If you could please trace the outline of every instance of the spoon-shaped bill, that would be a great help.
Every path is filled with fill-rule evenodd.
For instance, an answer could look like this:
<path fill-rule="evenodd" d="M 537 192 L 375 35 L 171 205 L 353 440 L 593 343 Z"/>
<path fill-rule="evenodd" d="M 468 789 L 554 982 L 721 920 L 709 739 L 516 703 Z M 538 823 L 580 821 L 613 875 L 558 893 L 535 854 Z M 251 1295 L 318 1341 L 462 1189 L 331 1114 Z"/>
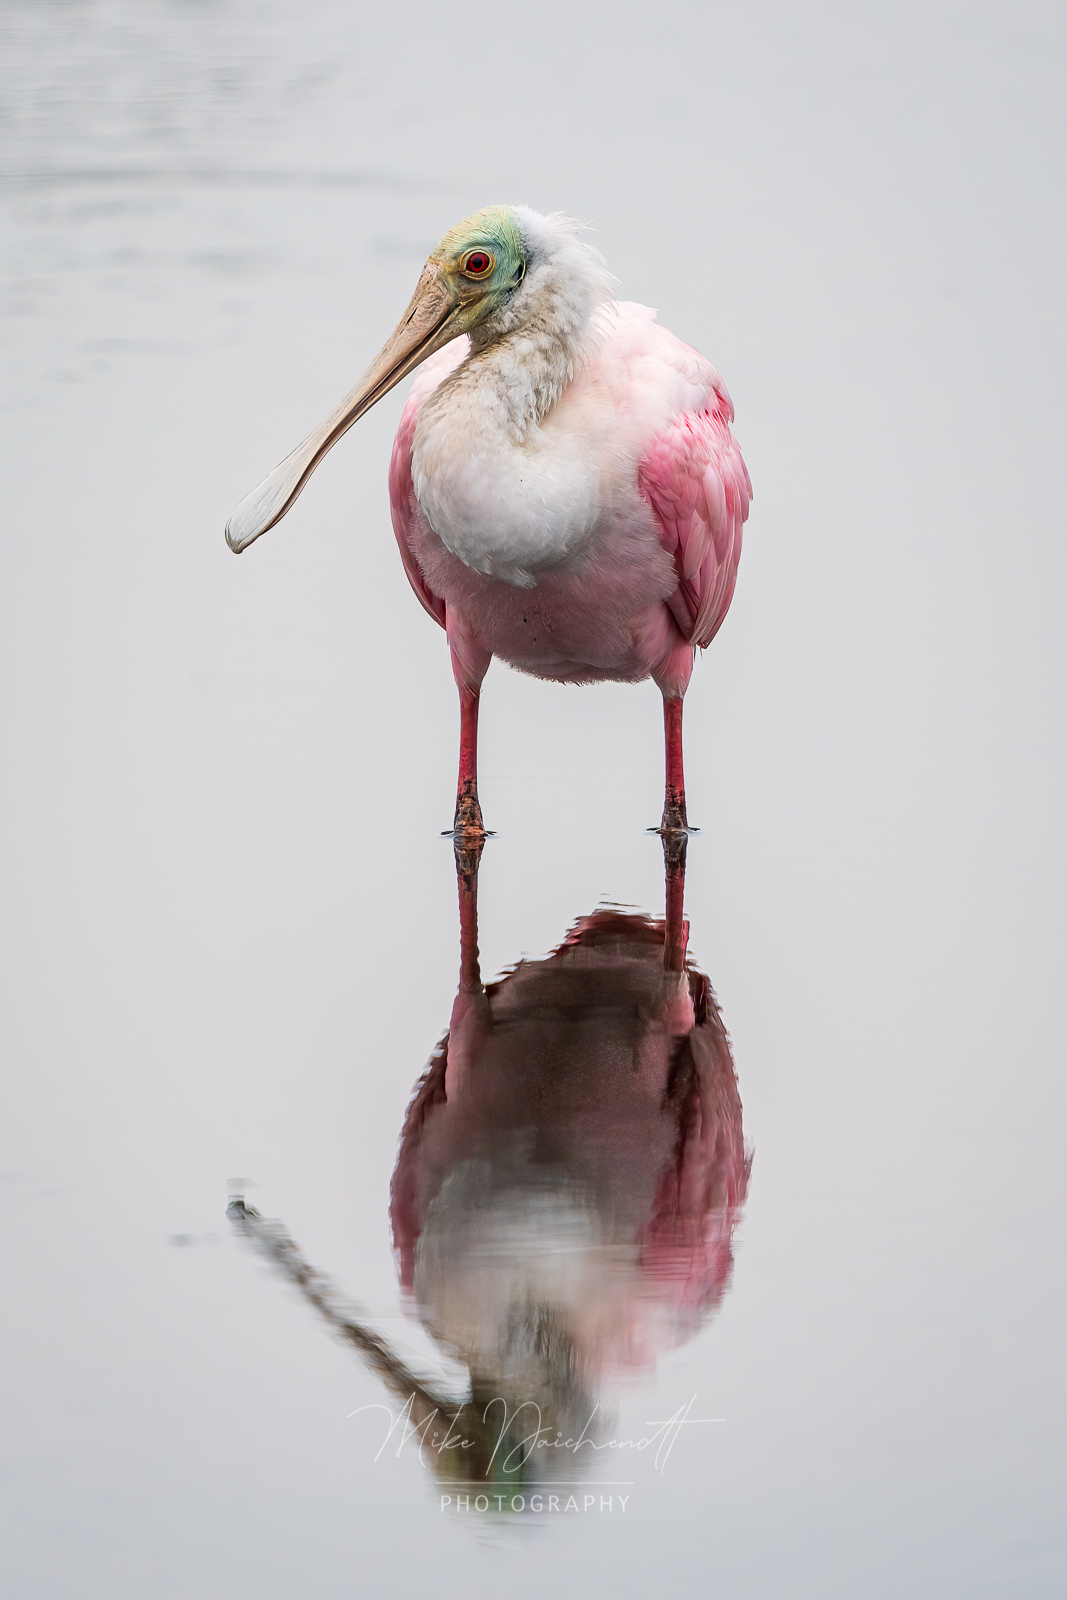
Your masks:
<path fill-rule="evenodd" d="M 238 554 L 285 515 L 318 464 L 342 435 L 398 382 L 428 356 L 462 331 L 457 321 L 460 308 L 436 266 L 427 263 L 408 308 L 394 332 L 357 384 L 333 412 L 242 500 L 226 522 L 226 543 Z"/>

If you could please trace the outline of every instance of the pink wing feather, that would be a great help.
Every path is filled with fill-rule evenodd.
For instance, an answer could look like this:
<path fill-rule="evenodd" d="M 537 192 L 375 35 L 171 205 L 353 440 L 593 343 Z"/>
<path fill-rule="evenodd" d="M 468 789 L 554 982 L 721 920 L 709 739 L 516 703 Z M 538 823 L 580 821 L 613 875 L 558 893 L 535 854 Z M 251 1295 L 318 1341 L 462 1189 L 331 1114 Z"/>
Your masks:
<path fill-rule="evenodd" d="M 747 517 L 751 498 L 751 482 L 730 428 L 734 409 L 717 373 L 708 402 L 702 409 L 682 412 L 654 439 L 638 471 L 638 486 L 654 511 L 662 543 L 674 560 L 679 585 L 667 602 L 686 641 L 704 648 L 712 641 L 731 603 L 741 549 L 743 524 Z"/>
<path fill-rule="evenodd" d="M 412 448 L 416 422 L 424 395 L 417 386 L 405 406 L 394 442 L 389 468 L 389 493 L 392 524 L 409 583 L 426 611 L 444 628 L 446 621 L 446 603 L 429 589 L 409 544 L 407 530 L 418 514 L 418 506 L 412 480 Z"/>

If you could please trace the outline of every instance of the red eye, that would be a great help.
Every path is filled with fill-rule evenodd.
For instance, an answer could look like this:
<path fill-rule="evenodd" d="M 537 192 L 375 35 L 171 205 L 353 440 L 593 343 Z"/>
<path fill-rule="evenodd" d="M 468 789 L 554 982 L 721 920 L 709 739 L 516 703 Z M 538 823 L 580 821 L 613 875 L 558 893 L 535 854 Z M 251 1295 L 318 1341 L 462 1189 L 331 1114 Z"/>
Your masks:
<path fill-rule="evenodd" d="M 482 251 L 474 251 L 467 256 L 464 262 L 463 269 L 467 275 L 474 277 L 484 277 L 492 270 L 494 263 L 492 256 Z"/>

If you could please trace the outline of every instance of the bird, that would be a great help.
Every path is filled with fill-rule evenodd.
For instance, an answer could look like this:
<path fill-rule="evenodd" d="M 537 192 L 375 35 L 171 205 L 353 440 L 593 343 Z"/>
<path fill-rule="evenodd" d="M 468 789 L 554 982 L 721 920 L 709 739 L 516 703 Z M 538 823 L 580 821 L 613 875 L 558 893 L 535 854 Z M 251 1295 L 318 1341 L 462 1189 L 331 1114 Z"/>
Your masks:
<path fill-rule="evenodd" d="M 696 654 L 713 640 L 732 601 L 752 485 L 731 428 L 733 404 L 718 372 L 696 350 L 659 325 L 653 309 L 616 299 L 613 275 L 573 218 L 516 205 L 484 207 L 447 232 L 429 256 L 398 326 L 355 386 L 335 410 L 238 505 L 225 527 L 228 546 L 239 554 L 285 515 L 324 456 L 351 426 L 407 375 L 418 369 L 400 420 L 388 469 L 391 517 L 407 579 L 426 611 L 445 630 L 460 701 L 460 749 L 453 837 L 472 846 L 486 836 L 477 785 L 477 730 L 481 685 L 493 656 L 537 678 L 573 683 L 654 680 L 664 698 L 665 794 L 659 833 L 677 841 L 689 833 L 683 766 L 682 707 Z"/>

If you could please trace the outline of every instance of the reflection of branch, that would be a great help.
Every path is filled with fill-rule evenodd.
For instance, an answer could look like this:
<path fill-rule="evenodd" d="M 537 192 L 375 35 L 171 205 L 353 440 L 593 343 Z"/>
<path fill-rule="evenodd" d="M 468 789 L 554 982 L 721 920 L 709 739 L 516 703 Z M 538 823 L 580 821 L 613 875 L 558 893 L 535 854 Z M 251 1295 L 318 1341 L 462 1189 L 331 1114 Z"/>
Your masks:
<path fill-rule="evenodd" d="M 265 1219 L 254 1209 L 247 1207 L 242 1198 L 233 1198 L 228 1207 L 227 1216 L 262 1254 L 288 1278 L 314 1307 L 334 1332 L 354 1347 L 395 1396 L 412 1402 L 411 1415 L 416 1423 L 424 1422 L 436 1411 L 457 1403 L 453 1400 L 435 1394 L 416 1378 L 382 1338 L 363 1325 L 358 1308 L 345 1303 L 331 1282 L 305 1261 L 294 1241 L 287 1235 L 279 1222 Z"/>

